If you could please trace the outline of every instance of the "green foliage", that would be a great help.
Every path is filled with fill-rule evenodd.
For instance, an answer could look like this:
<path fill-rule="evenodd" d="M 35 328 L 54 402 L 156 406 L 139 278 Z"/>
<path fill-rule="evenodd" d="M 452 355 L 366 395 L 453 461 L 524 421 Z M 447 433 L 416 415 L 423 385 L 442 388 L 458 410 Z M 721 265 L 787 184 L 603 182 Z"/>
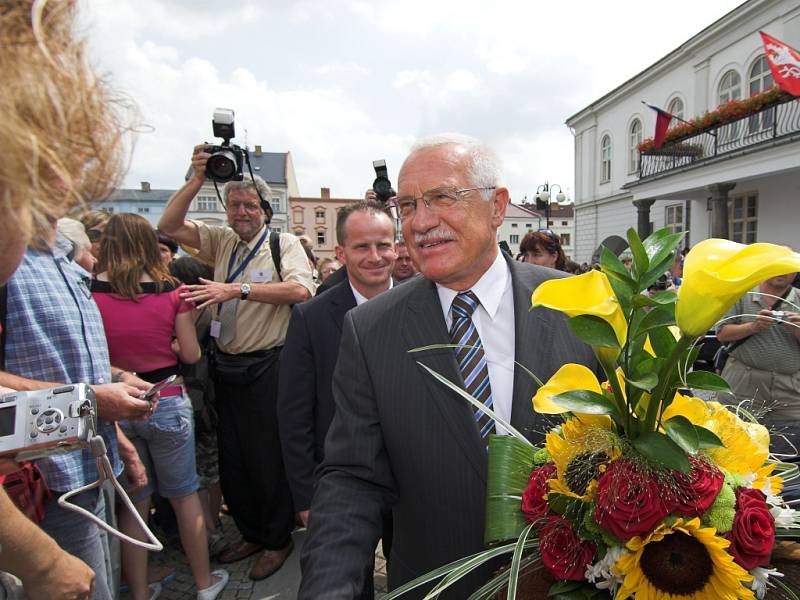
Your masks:
<path fill-rule="evenodd" d="M 484 536 L 485 543 L 489 545 L 506 542 L 512 539 L 516 540 L 527 524 L 521 509 L 521 497 L 527 485 L 535 460 L 536 449 L 511 436 L 491 435 L 489 439 L 489 458 L 487 483 L 486 520 Z"/>
<path fill-rule="evenodd" d="M 687 386 L 696 389 L 730 393 L 731 389 L 727 382 L 721 377 L 714 373 L 706 371 L 693 371 L 687 374 L 686 380 Z"/>
<path fill-rule="evenodd" d="M 664 422 L 664 429 L 669 438 L 684 450 L 687 454 L 696 454 L 700 447 L 700 438 L 697 430 L 694 425 L 684 416 L 678 415 Z"/>
<path fill-rule="evenodd" d="M 661 357 L 665 357 L 669 356 L 675 347 L 677 342 L 674 335 L 667 325 L 651 329 L 647 332 L 652 346 L 657 356 Z"/>
<path fill-rule="evenodd" d="M 586 582 L 582 582 L 564 581 L 553 584 L 548 591 L 548 598 L 552 598 L 555 600 L 598 600 L 602 598 L 610 598 L 607 591 L 598 589 L 593 585 Z"/>
<path fill-rule="evenodd" d="M 633 257 L 632 270 L 633 275 L 640 277 L 647 272 L 650 265 L 650 260 L 643 244 L 635 229 L 631 228 L 627 231 L 627 237 L 630 249 Z"/>
<path fill-rule="evenodd" d="M 654 431 L 646 431 L 632 441 L 633 446 L 646 458 L 652 462 L 668 468 L 677 470 L 685 473 L 689 473 L 691 469 L 686 452 L 671 439 L 667 435 Z"/>
<path fill-rule="evenodd" d="M 675 324 L 674 305 L 662 305 L 650 311 L 642 320 L 636 332 L 637 335 L 642 335 L 650 330 L 662 327 L 667 327 Z"/>
<path fill-rule="evenodd" d="M 588 390 L 573 390 L 552 396 L 552 401 L 556 404 L 572 412 L 598 415 L 603 414 L 610 415 L 619 421 L 621 417 L 612 401 L 602 394 Z"/>
<path fill-rule="evenodd" d="M 569 319 L 567 323 L 577 337 L 592 347 L 605 347 L 619 349 L 620 346 L 613 328 L 607 321 L 598 317 L 591 315 L 580 315 Z"/>

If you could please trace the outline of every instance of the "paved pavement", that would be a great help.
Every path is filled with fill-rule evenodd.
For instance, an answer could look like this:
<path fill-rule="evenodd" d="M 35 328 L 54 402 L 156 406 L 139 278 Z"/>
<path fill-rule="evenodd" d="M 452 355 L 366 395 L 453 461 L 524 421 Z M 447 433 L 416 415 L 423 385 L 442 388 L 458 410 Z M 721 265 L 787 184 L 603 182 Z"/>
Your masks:
<path fill-rule="evenodd" d="M 254 582 L 247 577 L 256 556 L 233 564 L 225 565 L 212 564 L 212 568 L 226 567 L 231 576 L 228 586 L 218 598 L 224 600 L 292 600 L 296 598 L 300 580 L 299 556 L 306 536 L 306 530 L 296 530 L 293 535 L 295 547 L 292 553 L 282 568 L 272 576 L 262 581 Z M 196 589 L 187 562 L 178 542 L 167 544 L 163 553 L 151 554 L 151 563 L 172 565 L 177 569 L 174 579 L 165 585 L 158 600 L 187 600 L 196 598 Z M 382 599 L 386 594 L 386 565 L 379 547 L 376 553 L 376 564 L 375 579 L 376 599 Z M 234 541 L 239 537 L 231 518 L 223 515 L 223 530 L 227 540 Z M 122 600 L 129 600 L 129 594 L 122 594 Z"/>

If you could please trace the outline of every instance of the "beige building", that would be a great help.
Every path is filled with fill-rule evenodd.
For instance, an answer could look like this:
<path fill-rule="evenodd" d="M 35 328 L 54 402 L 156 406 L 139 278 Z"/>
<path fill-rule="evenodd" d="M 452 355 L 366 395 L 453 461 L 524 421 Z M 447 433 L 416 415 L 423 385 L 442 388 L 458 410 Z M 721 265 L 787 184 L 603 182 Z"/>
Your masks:
<path fill-rule="evenodd" d="M 335 230 L 336 218 L 339 208 L 360 200 L 359 198 L 331 198 L 330 188 L 321 188 L 320 198 L 308 197 L 289 197 L 288 226 L 287 230 L 299 236 L 304 234 L 311 240 L 314 253 L 317 258 L 330 257 L 335 257 L 336 234 Z"/>

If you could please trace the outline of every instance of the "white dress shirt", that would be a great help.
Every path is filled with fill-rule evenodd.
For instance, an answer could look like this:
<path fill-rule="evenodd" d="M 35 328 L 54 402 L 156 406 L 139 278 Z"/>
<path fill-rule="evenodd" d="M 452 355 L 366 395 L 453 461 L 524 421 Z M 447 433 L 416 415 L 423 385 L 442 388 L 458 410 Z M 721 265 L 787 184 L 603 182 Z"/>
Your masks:
<path fill-rule="evenodd" d="M 513 294 L 510 269 L 499 250 L 496 259 L 480 279 L 471 289 L 480 302 L 472 317 L 483 346 L 488 369 L 494 410 L 498 415 L 509 422 L 511 418 L 515 360 L 515 327 Z M 459 291 L 436 284 L 441 305 L 448 331 L 452 324 L 451 305 Z M 508 433 L 502 426 L 496 426 L 496 431 L 499 435 Z"/>
<path fill-rule="evenodd" d="M 357 307 L 369 300 L 364 296 L 354 287 L 352 283 L 348 278 L 348 283 L 350 286 L 356 301 Z M 386 291 L 393 288 L 394 283 L 392 278 L 390 278 L 388 287 Z"/>

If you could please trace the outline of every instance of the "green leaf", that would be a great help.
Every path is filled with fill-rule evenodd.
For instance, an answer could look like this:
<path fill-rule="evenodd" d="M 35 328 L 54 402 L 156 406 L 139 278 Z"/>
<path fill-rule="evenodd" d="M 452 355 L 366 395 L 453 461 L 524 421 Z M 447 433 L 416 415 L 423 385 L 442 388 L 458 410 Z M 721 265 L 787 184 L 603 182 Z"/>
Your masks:
<path fill-rule="evenodd" d="M 652 329 L 671 325 L 675 325 L 674 307 L 670 305 L 666 306 L 661 306 L 650 311 L 643 319 L 637 331 L 637 335 L 641 335 L 646 332 Z"/>
<path fill-rule="evenodd" d="M 553 492 L 548 494 L 547 498 L 549 508 L 553 511 L 560 515 L 574 515 L 578 513 L 582 503 L 579 499 L 563 494 Z"/>
<path fill-rule="evenodd" d="M 668 357 L 671 353 L 677 343 L 674 335 L 667 325 L 650 329 L 648 334 L 652 347 L 658 357 Z"/>
<path fill-rule="evenodd" d="M 674 252 L 685 236 L 686 232 L 670 233 L 668 229 L 662 228 L 649 236 L 643 243 L 646 252 L 650 260 L 651 264 L 657 264 L 661 262 L 668 256 Z"/>
<path fill-rule="evenodd" d="M 635 309 L 639 309 L 641 308 L 655 305 L 652 299 L 648 296 L 644 294 L 639 293 L 632 297 L 632 304 Z"/>
<path fill-rule="evenodd" d="M 500 435 L 490 435 L 489 443 L 486 507 L 486 517 L 484 535 L 484 543 L 488 546 L 517 539 L 527 524 L 524 515 L 520 509 L 521 497 L 527 485 L 533 465 L 536 449 L 512 436 Z"/>
<path fill-rule="evenodd" d="M 650 262 L 641 240 L 634 228 L 629 228 L 627 232 L 627 237 L 633 258 L 633 264 L 635 268 L 635 274 L 641 277 L 641 275 L 647 272 L 650 264 Z"/>
<path fill-rule="evenodd" d="M 649 271 L 640 277 L 639 284 L 642 289 L 646 289 L 655 283 L 657 279 L 672 267 L 674 263 L 674 256 L 668 256 L 659 263 L 651 263 Z"/>
<path fill-rule="evenodd" d="M 713 372 L 699 370 L 690 372 L 686 375 L 686 383 L 690 388 L 711 391 L 732 393 L 730 387 L 727 382 L 723 378 Z"/>
<path fill-rule="evenodd" d="M 677 299 L 677 293 L 670 290 L 659 292 L 651 297 L 650 298 L 653 303 L 663 305 L 676 303 Z"/>
<path fill-rule="evenodd" d="M 548 593 L 548 597 L 558 593 L 564 593 L 573 591 L 578 589 L 583 586 L 583 582 L 577 581 L 562 581 L 554 584 L 550 587 Z"/>
<path fill-rule="evenodd" d="M 580 315 L 568 319 L 567 323 L 577 337 L 589 345 L 595 347 L 605 347 L 619 349 L 620 347 L 613 327 L 606 321 L 598 317 L 591 315 Z"/>
<path fill-rule="evenodd" d="M 659 432 L 645 432 L 633 441 L 633 446 L 645 457 L 653 462 L 659 463 L 665 467 L 686 473 L 690 473 L 690 465 L 685 451 L 667 436 Z"/>
<path fill-rule="evenodd" d="M 724 447 L 724 444 L 716 434 L 704 427 L 695 425 L 695 428 L 698 434 L 699 440 L 699 448 L 702 449 Z"/>
<path fill-rule="evenodd" d="M 589 390 L 571 390 L 554 396 L 550 399 L 556 404 L 572 412 L 597 415 L 602 414 L 618 416 L 616 408 L 612 402 L 603 395 Z"/>
<path fill-rule="evenodd" d="M 608 280 L 623 311 L 627 313 L 630 309 L 631 301 L 631 297 L 638 292 L 637 285 L 628 281 L 620 279 L 613 274 L 607 274 Z"/>
<path fill-rule="evenodd" d="M 605 246 L 603 246 L 601 251 L 600 264 L 603 270 L 607 274 L 612 273 L 620 279 L 629 281 L 633 287 L 634 282 L 629 271 L 615 254 Z"/>
<path fill-rule="evenodd" d="M 636 379 L 628 379 L 626 380 L 628 384 L 636 388 L 649 392 L 655 388 L 658 383 L 658 377 L 656 373 L 647 373 Z"/>
<path fill-rule="evenodd" d="M 689 454 L 695 454 L 700 446 L 700 442 L 699 435 L 694 424 L 684 416 L 678 415 L 664 422 L 664 429 L 668 436 L 679 446 Z"/>

